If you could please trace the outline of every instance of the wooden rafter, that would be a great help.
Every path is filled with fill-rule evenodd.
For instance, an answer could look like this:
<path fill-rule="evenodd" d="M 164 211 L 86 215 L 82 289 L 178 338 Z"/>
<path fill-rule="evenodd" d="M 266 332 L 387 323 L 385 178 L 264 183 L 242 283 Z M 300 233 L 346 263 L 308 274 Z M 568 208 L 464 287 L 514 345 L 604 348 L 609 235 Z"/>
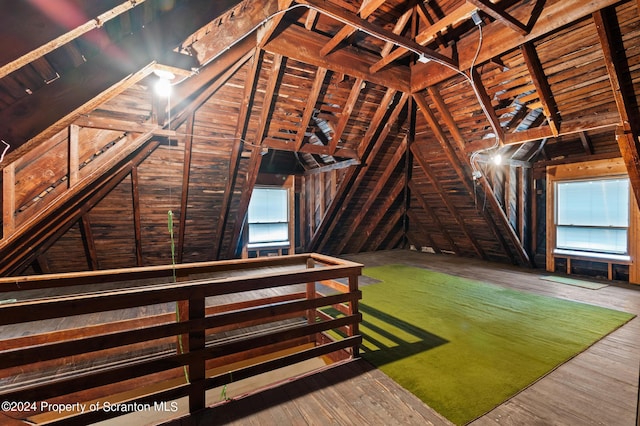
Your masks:
<path fill-rule="evenodd" d="M 349 25 L 344 25 L 320 50 L 320 55 L 325 56 L 332 52 L 341 42 L 349 37 L 357 31 L 356 27 Z M 364 0 L 358 12 L 361 18 L 365 19 L 379 7 L 385 0 Z"/>
<path fill-rule="evenodd" d="M 326 68 L 319 67 L 316 73 L 313 85 L 308 95 L 307 102 L 303 114 L 300 127 L 296 135 L 295 144 L 295 151 L 300 150 L 303 144 L 307 127 L 312 118 L 319 95 L 322 89 L 327 72 Z"/>
<path fill-rule="evenodd" d="M 472 4 L 504 25 L 525 36 L 529 31 L 526 25 L 520 22 L 497 5 L 487 0 L 467 0 L 467 2 Z"/>
<path fill-rule="evenodd" d="M 542 105 L 543 111 L 553 135 L 556 136 L 560 133 L 560 115 L 552 91 L 541 64 L 534 46 L 530 41 L 521 45 L 521 51 Z"/>
<path fill-rule="evenodd" d="M 606 129 L 614 129 L 620 124 L 620 118 L 618 114 L 599 114 L 598 116 L 588 117 L 562 122 L 562 126 L 558 136 L 568 135 L 591 131 Z M 502 142 L 505 145 L 518 144 L 550 138 L 554 137 L 552 130 L 549 126 L 542 126 L 511 133 L 505 133 Z M 466 148 L 467 152 L 472 152 L 482 148 L 478 143 L 469 143 Z"/>
<path fill-rule="evenodd" d="M 137 165 L 131 169 L 131 180 L 132 202 L 134 235 L 136 262 L 136 266 L 144 266 L 142 255 L 142 233 L 139 188 L 139 178 Z"/>
<path fill-rule="evenodd" d="M 330 58 L 320 56 L 319 51 L 329 38 L 321 34 L 309 32 L 298 26 L 288 26 L 277 33 L 264 47 L 265 51 L 276 54 L 281 54 L 293 59 L 318 67 L 322 67 L 337 73 L 362 78 L 366 81 L 404 91 L 409 91 L 410 70 L 399 67 L 382 71 L 373 75 L 369 71 L 370 65 L 377 60 L 378 56 L 370 53 L 347 48 L 334 51 Z"/>
<path fill-rule="evenodd" d="M 146 0 L 137 0 L 134 2 L 127 0 L 115 7 L 102 13 L 95 17 L 65 33 L 58 36 L 52 40 L 43 41 L 43 44 L 22 55 L 14 60 L 3 65 L 0 69 L 0 79 L 24 66 L 41 58 L 60 47 L 103 25 L 110 20 L 117 17 L 133 8 L 142 4 Z"/>
<path fill-rule="evenodd" d="M 330 155 L 335 155 L 337 145 L 343 134 L 357 101 L 364 84 L 366 84 L 363 79 L 357 78 L 353 85 L 344 107 L 341 113 L 340 118 L 332 136 L 329 146 L 329 151 Z"/>
<path fill-rule="evenodd" d="M 632 188 L 635 195 L 636 202 L 640 207 L 640 122 L 640 112 L 637 100 L 633 94 L 633 90 L 624 91 L 623 87 L 633 88 L 630 75 L 628 60 L 625 55 L 617 17 L 613 8 L 609 8 L 596 12 L 593 16 L 604 55 L 604 59 L 618 111 L 620 115 L 621 123 L 616 130 L 616 137 L 618 145 L 626 166 Z"/>
<path fill-rule="evenodd" d="M 281 69 L 285 61 L 283 56 L 276 54 L 273 58 L 273 63 L 268 82 L 266 87 L 263 105 L 258 124 L 258 129 L 256 133 L 256 145 L 252 149 L 251 157 L 246 182 L 240 200 L 238 211 L 232 234 L 230 245 L 227 254 L 228 258 L 234 258 L 236 249 L 244 224 L 251 196 L 259 171 L 262 156 L 260 146 L 268 125 L 272 104 L 281 75 Z"/>
<path fill-rule="evenodd" d="M 472 12 L 476 10 L 476 7 L 466 2 L 451 13 L 433 24 L 422 31 L 416 36 L 415 41 L 418 45 L 425 45 L 438 36 L 440 32 L 445 30 L 446 28 L 470 17 Z M 371 66 L 370 70 L 371 74 L 377 72 L 392 62 L 399 59 L 410 52 L 406 47 L 399 46 L 383 58 Z M 457 64 L 452 64 L 456 68 Z"/>
<path fill-rule="evenodd" d="M 389 216 L 387 216 L 387 220 L 381 231 L 375 234 L 369 246 L 368 251 L 374 251 L 379 250 L 381 245 L 391 232 L 396 225 L 404 216 L 404 209 L 397 209 Z M 405 177 L 403 176 L 394 186 L 391 190 L 382 207 L 387 207 L 382 209 L 372 218 L 372 222 L 378 226 L 394 201 L 400 196 L 405 187 Z M 362 250 L 364 244 L 359 246 L 358 251 Z"/>
<path fill-rule="evenodd" d="M 343 183 L 347 185 L 346 190 L 346 194 L 344 198 L 341 202 L 340 206 L 327 231 L 319 247 L 319 251 L 323 249 L 329 237 L 347 210 L 350 202 L 357 193 L 359 188 L 365 177 L 371 165 L 371 161 L 375 158 L 382 147 L 391 129 L 391 126 L 397 121 L 402 110 L 408 99 L 408 95 L 403 93 L 401 99 L 395 107 L 388 121 L 384 126 L 378 137 L 372 147 L 367 153 L 363 162 L 364 166 L 354 170 L 355 177 L 350 176 L 350 181 L 343 180 Z"/>
<path fill-rule="evenodd" d="M 186 123 L 186 135 L 184 138 L 184 147 L 183 166 L 180 207 L 179 210 L 180 214 L 178 224 L 178 238 L 177 247 L 175 247 L 176 257 L 177 263 L 182 263 L 183 259 L 185 237 L 186 233 L 186 222 L 188 206 L 189 185 L 191 170 L 191 166 L 193 139 L 195 116 L 195 112 L 191 114 Z"/>
<path fill-rule="evenodd" d="M 388 192 L 385 192 L 382 204 L 379 207 L 368 219 L 366 222 L 366 228 L 363 233 L 366 237 L 359 242 L 353 250 L 355 252 L 360 252 L 365 245 L 373 235 L 374 240 L 383 239 L 387 236 L 385 235 L 376 235 L 374 232 L 382 220 L 382 219 L 389 211 L 392 205 L 405 188 L 405 176 L 401 176 L 391 188 Z M 359 212 L 358 216 L 364 217 L 366 213 L 370 213 L 373 202 L 370 203 L 371 195 L 367 201 L 369 205 L 365 205 L 367 211 L 364 215 Z M 406 151 L 406 143 L 403 143 L 403 157 Z M 375 244 L 373 250 L 376 250 L 379 244 Z M 354 222 L 353 230 L 357 229 L 357 226 Z M 403 213 L 403 209 L 396 209 L 401 213 Z M 340 253 L 344 250 L 344 247 L 337 252 Z M 357 218 L 361 224 L 362 223 L 362 219 Z M 374 201 L 378 197 L 373 197 Z M 380 193 L 377 194 L 379 197 Z"/>
<path fill-rule="evenodd" d="M 490 98 L 482 81 L 480 73 L 475 68 L 471 70 L 471 77 L 479 103 L 484 112 L 485 117 L 489 120 L 491 127 L 496 134 L 498 140 L 502 141 L 504 137 L 504 132 L 501 126 L 499 118 L 493 106 Z"/>
<path fill-rule="evenodd" d="M 407 147 L 407 140 L 406 135 L 399 147 L 395 151 L 394 155 L 386 166 L 384 171 L 381 176 L 377 179 L 376 183 L 373 188 L 369 193 L 364 204 L 358 210 L 356 215 L 350 222 L 351 229 L 355 231 L 359 227 L 386 185 L 393 172 L 399 163 L 404 157 Z M 352 236 L 351 234 L 347 234 L 342 237 L 337 247 L 336 252 L 341 254 Z M 369 221 L 365 234 L 369 234 L 373 231 L 371 227 L 373 222 Z M 359 247 L 356 251 L 357 253 L 360 249 Z"/>
<path fill-rule="evenodd" d="M 160 144 L 156 141 L 149 141 L 150 135 L 144 135 L 139 139 L 145 142 L 135 142 L 131 145 L 139 147 L 129 158 L 121 159 L 118 165 L 112 166 L 110 172 L 100 174 L 101 181 L 97 181 L 77 193 L 71 198 L 66 198 L 57 208 L 43 212 L 35 221 L 41 226 L 33 226 L 28 234 L 28 238 L 19 240 L 13 239 L 2 247 L 3 256 L 0 262 L 0 275 L 4 276 L 19 273 L 23 266 L 29 264 L 50 247 L 65 233 L 85 214 L 107 195 L 130 174 L 132 170 L 153 152 Z M 36 250 L 30 249 L 37 246 Z"/>
<path fill-rule="evenodd" d="M 450 202 L 449 198 L 445 195 L 447 192 L 442 186 L 429 165 L 418 151 L 413 144 L 411 148 L 415 159 L 423 172 L 426 175 L 441 201 L 454 219 L 472 246 L 478 256 L 483 259 L 487 259 L 486 254 L 466 223 L 456 207 Z M 419 106 L 421 103 L 417 102 Z"/>
<path fill-rule="evenodd" d="M 388 88 L 380 103 L 379 107 L 374 114 L 373 118 L 371 119 L 367 130 L 361 142 L 358 147 L 358 156 L 362 158 L 369 146 L 387 111 L 394 99 L 396 94 L 396 90 Z"/>
<path fill-rule="evenodd" d="M 225 183 L 224 197 L 216 232 L 216 242 L 214 245 L 213 260 L 218 260 L 222 249 L 223 237 L 224 231 L 229 220 L 230 207 L 239 170 L 241 155 L 249 122 L 249 116 L 253 105 L 255 94 L 255 85 L 259 77 L 261 59 L 262 53 L 256 49 L 253 54 L 250 69 L 247 75 L 241 107 L 235 129 L 233 146 L 229 162 L 229 170 L 227 179 Z"/>
<path fill-rule="evenodd" d="M 368 167 L 367 161 L 375 156 L 381 147 L 392 126 L 397 119 L 408 98 L 407 94 L 403 94 L 391 114 L 387 122 L 381 131 L 376 141 L 372 143 L 376 130 L 374 129 L 365 136 L 365 143 L 361 157 L 364 165 L 357 168 L 349 169 L 344 177 L 340 186 L 327 211 L 323 217 L 320 224 L 317 228 L 309 243 L 308 251 L 320 251 L 324 245 L 326 237 L 331 234 L 337 223 L 337 217 L 334 221 L 334 217 L 341 216 L 354 193 L 354 189 L 364 177 L 364 172 Z M 395 94 L 395 91 L 388 89 L 387 94 L 391 93 Z M 371 127 L 375 124 L 372 122 Z"/>
<path fill-rule="evenodd" d="M 403 32 L 409 22 L 411 17 L 413 13 L 413 8 L 410 8 L 402 14 L 394 26 L 392 30 L 393 33 L 399 35 Z M 381 56 L 384 57 L 390 53 L 393 48 L 394 44 L 388 41 L 387 41 L 381 51 Z"/>
<path fill-rule="evenodd" d="M 91 227 L 91 223 L 86 213 L 80 217 L 79 221 L 79 226 L 83 243 L 89 269 L 94 271 L 99 269 L 99 267 L 96 248 Z"/>
<path fill-rule="evenodd" d="M 421 209 L 426 213 L 434 224 L 436 229 L 440 232 L 449 244 L 449 249 L 455 252 L 459 252 L 459 247 L 458 247 L 448 231 L 446 226 L 444 226 L 437 215 L 423 197 L 413 180 L 410 180 L 408 185 L 409 189 L 415 198 L 417 199 Z M 436 246 L 432 238 L 429 236 L 432 242 L 432 245 L 436 251 L 440 251 L 440 248 Z"/>
<path fill-rule="evenodd" d="M 341 8 L 330 3 L 317 0 L 299 0 L 298 3 L 305 4 L 321 13 L 336 19 L 345 24 L 367 33 L 379 39 L 390 41 L 395 44 L 411 50 L 419 54 L 423 54 L 427 57 L 446 63 L 457 69 L 457 65 L 452 59 L 433 50 L 425 47 L 414 41 L 395 34 L 391 31 L 384 29 Z"/>
<path fill-rule="evenodd" d="M 68 71 L 53 83 L 42 87 L 30 96 L 22 98 L 0 113 L 0 122 L 5 124 L 1 138 L 11 143 L 12 147 L 5 158 L 5 162 L 10 162 L 69 126 L 80 114 L 87 113 L 131 87 L 152 72 L 156 63 L 162 59 L 154 56 L 154 49 L 143 48 L 149 39 L 163 40 L 159 51 L 173 52 L 173 47 L 192 31 L 200 27 L 225 9 L 232 0 L 227 0 L 213 3 L 205 0 L 197 0 L 189 3 L 189 7 L 178 7 L 172 12 L 171 17 L 164 16 L 150 23 L 141 32 L 122 40 L 119 44 L 112 46 L 111 52 L 118 52 L 119 57 L 107 54 L 99 55 L 75 68 Z M 177 30 L 167 35 L 165 29 L 170 25 Z"/>
<path fill-rule="evenodd" d="M 546 1 L 540 17 L 527 35 L 516 34 L 509 28 L 498 22 L 489 23 L 483 30 L 484 36 L 483 46 L 475 63 L 479 64 L 501 55 L 519 46 L 528 41 L 532 41 L 569 24 L 590 15 L 603 8 L 617 3 L 617 0 L 595 0 L 586 3 L 582 0 L 564 0 L 551 3 Z M 412 92 L 417 92 L 427 87 L 435 85 L 455 75 L 456 71 L 431 63 L 418 65 L 412 74 L 411 88 Z M 479 34 L 472 33 L 467 37 L 461 39 L 457 46 L 459 70 L 468 70 L 473 62 L 479 39 Z M 521 20 L 529 19 L 528 12 L 518 10 L 513 12 L 514 18 Z"/>
<path fill-rule="evenodd" d="M 509 239 L 514 247 L 522 264 L 531 266 L 531 262 L 528 255 L 518 237 L 510 225 L 491 188 L 485 178 L 482 182 L 485 198 L 488 202 L 489 207 L 494 214 L 503 226 Z M 476 189 L 471 183 L 468 175 L 463 168 L 463 164 L 467 164 L 466 155 L 464 162 L 460 157 L 464 151 L 460 150 L 454 151 L 444 135 L 440 129 L 441 136 L 437 138 L 445 152 L 450 163 L 453 167 L 470 196 L 475 197 Z M 436 104 L 438 110 L 444 118 L 444 120 L 454 140 L 461 147 L 464 143 L 464 138 L 448 110 L 444 105 L 440 97 L 435 95 L 435 91 L 431 89 L 430 93 Z M 492 217 L 486 210 L 482 209 L 480 214 L 484 217 L 492 232 L 503 248 L 508 256 L 515 262 L 515 259 L 503 234 Z M 425 116 L 432 127 L 437 129 L 438 124 L 432 114 L 428 114 L 428 109 L 422 111 Z M 419 99 L 421 110 L 423 105 L 428 108 L 428 106 L 423 100 Z M 414 99 L 419 97 L 414 95 Z"/>

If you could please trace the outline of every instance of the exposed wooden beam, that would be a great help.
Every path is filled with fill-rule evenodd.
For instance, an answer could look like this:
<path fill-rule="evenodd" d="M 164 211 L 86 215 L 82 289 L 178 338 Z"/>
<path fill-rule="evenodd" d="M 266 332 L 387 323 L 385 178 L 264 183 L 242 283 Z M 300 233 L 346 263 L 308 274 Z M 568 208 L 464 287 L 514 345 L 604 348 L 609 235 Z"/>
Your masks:
<path fill-rule="evenodd" d="M 169 16 L 165 15 L 145 26 L 144 30 L 122 40 L 119 44 L 110 46 L 108 51 L 79 66 L 64 73 L 60 78 L 36 91 L 33 95 L 22 98 L 0 112 L 0 127 L 2 127 L 2 138 L 11 144 L 12 148 L 7 154 L 6 162 L 10 162 L 33 147 L 40 144 L 67 127 L 80 115 L 91 111 L 138 82 L 150 73 L 164 52 L 171 52 L 189 33 L 205 24 L 225 10 L 231 4 L 235 4 L 238 0 L 227 0 L 212 3 L 206 0 L 195 0 L 175 8 Z M 157 49 L 148 48 L 148 40 L 161 40 L 163 44 Z M 169 33 L 165 30 L 169 26 L 177 30 Z"/>
<path fill-rule="evenodd" d="M 15 183 L 15 163 L 12 162 L 2 169 L 3 174 L 2 183 L 2 207 L 3 213 L 2 220 L 3 230 L 2 239 L 5 240 L 11 235 L 12 235 L 15 229 L 15 214 L 16 206 Z"/>
<path fill-rule="evenodd" d="M 373 230 L 377 228 L 384 217 L 388 217 L 384 225 L 380 231 L 376 233 L 370 232 L 366 235 L 374 237 L 367 247 L 366 244 L 370 239 L 364 240 L 362 244 L 354 251 L 359 252 L 366 246 L 368 251 L 377 251 L 385 240 L 403 217 L 405 213 L 402 208 L 396 209 L 390 216 L 386 216 L 395 200 L 400 196 L 405 187 L 405 178 L 403 175 L 391 189 L 387 197 L 381 207 L 372 219 L 369 228 Z"/>
<path fill-rule="evenodd" d="M 0 79 L 11 73 L 61 47 L 89 32 L 97 28 L 101 27 L 107 22 L 113 19 L 135 7 L 141 5 L 146 0 L 139 0 L 133 1 L 127 0 L 120 4 L 77 26 L 69 31 L 58 36 L 51 40 L 42 41 L 43 44 L 28 52 L 23 53 L 15 59 L 5 64 L 0 67 Z M 21 44 L 25 42 L 23 39 Z"/>
<path fill-rule="evenodd" d="M 420 168 L 424 173 L 426 175 L 442 203 L 454 219 L 467 239 L 471 244 L 473 249 L 480 258 L 487 259 L 486 255 L 480 244 L 477 240 L 462 216 L 460 214 L 458 209 L 453 205 L 445 194 L 447 193 L 440 183 L 439 179 L 434 174 L 429 164 L 424 159 L 418 150 L 412 144 L 412 152 Z"/>
<path fill-rule="evenodd" d="M 434 224 L 439 233 L 441 233 L 449 245 L 449 249 L 455 252 L 459 252 L 459 248 L 448 231 L 447 227 L 443 225 L 438 216 L 424 198 L 413 180 L 409 180 L 409 189 L 418 202 L 420 207 L 429 217 Z M 432 236 L 428 236 L 431 240 L 433 248 L 437 251 L 441 250 L 435 243 Z M 410 208 L 409 212 L 411 212 Z"/>
<path fill-rule="evenodd" d="M 349 119 L 358 100 L 361 91 L 366 83 L 361 78 L 357 78 L 354 83 L 341 113 L 340 118 L 328 146 L 329 148 L 330 155 L 335 155 L 337 145 L 347 125 Z"/>
<path fill-rule="evenodd" d="M 393 88 L 388 88 L 371 120 L 363 138 L 359 145 L 357 154 L 361 158 L 363 157 L 383 119 L 387 113 L 387 111 L 394 99 L 397 92 Z"/>
<path fill-rule="evenodd" d="M 452 59 L 433 50 L 425 47 L 414 41 L 395 34 L 393 32 L 380 27 L 347 11 L 343 8 L 320 0 L 299 0 L 298 3 L 305 4 L 321 13 L 339 21 L 346 25 L 350 25 L 375 37 L 384 40 L 390 41 L 397 45 L 413 51 L 419 54 L 423 54 L 427 57 L 447 64 L 452 67 L 457 68 L 457 64 Z"/>
<path fill-rule="evenodd" d="M 550 128 L 554 136 L 558 136 L 560 129 L 560 115 L 554 97 L 534 46 L 532 42 L 527 42 L 521 46 L 521 51 L 542 105 L 544 114 L 547 119 Z"/>
<path fill-rule="evenodd" d="M 640 112 L 637 100 L 633 91 L 634 86 L 630 74 L 629 61 L 624 52 L 624 47 L 618 21 L 614 8 L 608 8 L 597 12 L 593 15 L 604 56 L 605 63 L 611 84 L 615 101 L 622 123 L 616 130 L 616 137 L 621 154 L 625 163 L 637 204 L 640 206 L 640 122 Z"/>
<path fill-rule="evenodd" d="M 393 156 L 386 165 L 383 173 L 377 180 L 373 188 L 368 194 L 364 203 L 358 210 L 356 215 L 350 222 L 351 230 L 356 231 L 366 216 L 386 185 L 393 172 L 406 153 L 407 147 L 407 137 L 405 136 L 399 147 L 395 151 Z M 350 232 L 343 236 L 336 249 L 336 253 L 340 254 L 353 236 Z M 373 231 L 369 226 L 373 223 L 368 221 L 367 231 L 364 232 L 369 234 Z M 359 252 L 361 246 L 354 251 Z"/>
<path fill-rule="evenodd" d="M 68 136 L 69 150 L 68 154 L 69 156 L 68 167 L 68 188 L 72 187 L 78 182 L 79 178 L 79 127 L 76 125 L 69 125 Z"/>
<path fill-rule="evenodd" d="M 187 134 L 184 138 L 184 148 L 182 181 L 180 206 L 179 210 L 180 214 L 178 224 L 178 236 L 177 247 L 175 247 L 175 258 L 177 263 L 183 263 L 184 246 L 186 230 L 186 222 L 188 206 L 189 185 L 190 177 L 194 129 L 195 115 L 194 111 L 187 120 L 185 129 Z"/>
<path fill-rule="evenodd" d="M 558 136 L 574 134 L 582 132 L 603 130 L 610 129 L 614 130 L 620 123 L 620 116 L 615 112 L 614 114 L 599 114 L 598 116 L 588 117 L 563 122 Z M 502 142 L 505 145 L 520 144 L 554 137 L 553 133 L 550 127 L 546 125 L 545 126 L 537 127 L 521 131 L 509 133 L 505 133 Z M 485 142 L 479 143 L 469 143 L 466 147 L 466 152 L 471 152 L 482 149 L 487 147 Z M 600 117 L 599 121 L 596 117 Z"/>
<path fill-rule="evenodd" d="M 316 10 L 309 9 L 308 12 L 307 17 L 305 21 L 305 28 L 310 31 L 313 30 L 314 27 L 317 21 L 318 13 Z"/>
<path fill-rule="evenodd" d="M 472 4 L 485 13 L 504 25 L 521 34 L 524 35 L 528 34 L 528 29 L 525 24 L 516 19 L 502 9 L 497 5 L 487 0 L 467 0 L 467 2 Z"/>
<path fill-rule="evenodd" d="M 584 132 L 579 132 L 580 139 L 583 147 L 585 151 L 588 155 L 592 155 L 594 153 L 593 146 L 592 142 L 587 133 L 583 131 Z"/>
<path fill-rule="evenodd" d="M 357 29 L 350 25 L 344 25 L 320 50 L 320 55 L 325 56 L 332 52 L 341 42 L 349 37 L 357 31 Z M 365 19 L 379 7 L 385 0 L 365 0 L 362 4 L 358 12 L 361 18 Z"/>
<path fill-rule="evenodd" d="M 341 161 L 305 171 L 304 175 L 308 176 L 325 173 L 325 172 L 332 171 L 354 166 L 357 166 L 361 164 L 359 160 L 353 159 L 349 159 L 347 160 Z"/>
<path fill-rule="evenodd" d="M 490 98 L 482 81 L 480 73 L 475 68 L 471 70 L 471 77 L 479 103 L 491 127 L 496 134 L 496 136 L 501 142 L 504 138 L 504 132 L 501 126 L 499 118 L 493 106 Z"/>
<path fill-rule="evenodd" d="M 357 31 L 353 26 L 345 25 L 321 48 L 319 52 L 321 56 L 326 56 L 332 52 L 341 42 L 349 37 Z"/>
<path fill-rule="evenodd" d="M 8 241 L 4 241 L 1 247 L 3 255 L 0 259 L 0 275 L 5 276 L 21 271 L 22 265 L 29 264 L 36 258 L 43 253 L 63 235 L 85 214 L 107 195 L 131 173 L 132 168 L 139 164 L 159 146 L 158 141 L 149 141 L 150 135 L 144 135 L 131 144 L 137 148 L 129 152 L 128 158 L 120 158 L 118 163 L 109 167 L 110 171 L 97 174 L 102 180 L 77 189 L 73 196 L 63 198 L 55 209 L 47 209 L 40 214 L 30 222 L 29 232 L 24 232 L 20 234 L 29 238 L 13 238 Z"/>
<path fill-rule="evenodd" d="M 142 254 L 142 232 L 139 189 L 139 178 L 137 164 L 131 169 L 131 179 L 132 201 L 133 219 L 136 262 L 136 266 L 144 266 Z"/>
<path fill-rule="evenodd" d="M 544 8 L 539 18 L 527 36 L 516 34 L 509 28 L 505 27 L 502 23 L 496 22 L 486 25 L 483 29 L 483 45 L 475 63 L 479 64 L 501 55 L 521 45 L 526 42 L 535 40 L 562 27 L 586 17 L 603 8 L 617 3 L 617 0 L 593 0 L 586 3 L 582 0 L 546 0 L 544 4 Z M 416 92 L 445 80 L 455 75 L 455 71 L 434 63 L 417 64 L 412 75 L 411 88 L 412 92 Z M 468 37 L 461 39 L 457 45 L 459 70 L 468 70 L 473 62 L 480 35 L 472 32 Z M 531 11 L 525 7 L 515 9 L 511 13 L 514 18 L 522 21 L 528 19 Z"/>
<path fill-rule="evenodd" d="M 413 8 L 410 8 L 402 14 L 394 26 L 392 30 L 393 33 L 399 35 L 403 32 L 407 24 L 408 24 L 413 13 Z M 391 51 L 394 45 L 392 42 L 387 41 L 384 46 L 381 52 L 381 56 L 384 57 L 388 55 Z"/>
<path fill-rule="evenodd" d="M 396 67 L 373 74 L 369 72 L 370 65 L 378 60 L 379 56 L 349 48 L 340 49 L 332 53 L 331 58 L 323 57 L 318 52 L 329 38 L 318 33 L 313 33 L 297 26 L 290 26 L 277 33 L 264 47 L 264 50 L 271 53 L 284 55 L 290 58 L 318 67 L 322 67 L 340 74 L 344 74 L 369 81 L 387 87 L 391 87 L 397 90 L 409 91 L 410 71 L 405 67 Z"/>
<path fill-rule="evenodd" d="M 99 270 L 98 257 L 94 238 L 93 237 L 90 220 L 86 213 L 80 217 L 79 221 L 79 225 L 87 261 L 87 265 L 90 270 L 94 271 Z"/>
<path fill-rule="evenodd" d="M 369 166 L 368 161 L 376 156 L 393 125 L 397 120 L 408 99 L 408 95 L 404 92 L 400 98 L 382 129 L 376 128 L 367 133 L 369 136 L 365 135 L 366 143 L 362 151 L 362 159 L 363 165 L 358 168 L 349 169 L 345 175 L 335 197 L 334 198 L 311 239 L 308 249 L 310 251 L 320 251 L 324 245 L 327 237 L 331 234 L 337 223 L 338 218 L 342 215 L 347 208 L 348 203 L 362 180 Z M 379 134 L 374 143 L 373 141 L 374 134 Z M 388 89 L 387 94 L 391 93 L 395 94 L 395 91 Z"/>
<path fill-rule="evenodd" d="M 229 218 L 231 202 L 233 198 L 244 142 L 249 122 L 250 111 L 253 105 L 255 94 L 255 86 L 259 76 L 262 53 L 256 49 L 251 59 L 251 64 L 245 81 L 243 99 L 239 113 L 235 129 L 233 146 L 229 162 L 228 176 L 225 184 L 224 197 L 217 225 L 216 236 L 216 242 L 214 246 L 213 259 L 218 261 L 221 252 L 224 234 Z"/>
<path fill-rule="evenodd" d="M 254 54 L 255 50 L 250 50 L 245 52 L 243 56 L 234 62 L 220 74 L 217 74 L 215 80 L 207 84 L 204 90 L 198 93 L 196 97 L 192 99 L 188 99 L 189 104 L 185 107 L 182 103 L 178 103 L 174 109 L 179 112 L 172 114 L 175 117 L 171 120 L 170 127 L 175 130 L 183 124 L 191 115 L 211 98 L 229 79 L 235 75 Z M 220 68 L 215 67 L 216 71 Z"/>
<path fill-rule="evenodd" d="M 378 9 L 386 0 L 363 0 L 359 10 L 358 11 L 358 15 L 364 19 L 365 19 Z"/>
<path fill-rule="evenodd" d="M 323 86 L 327 72 L 326 68 L 319 67 L 317 70 L 313 85 L 308 95 L 307 102 L 303 114 L 300 127 L 296 136 L 295 143 L 295 150 L 299 150 L 303 144 L 306 131 L 314 112 L 318 97 Z"/>
<path fill-rule="evenodd" d="M 252 192 L 256 182 L 262 158 L 260 147 L 268 125 L 272 104 L 281 75 L 281 68 L 284 64 L 285 60 L 282 55 L 276 54 L 273 58 L 269 79 L 266 86 L 264 100 L 262 109 L 258 123 L 258 129 L 256 133 L 256 146 L 252 148 L 250 163 L 247 176 L 241 197 L 237 215 L 232 234 L 230 245 L 227 254 L 229 258 L 233 258 L 236 253 L 236 249 L 244 224 Z"/>
<path fill-rule="evenodd" d="M 459 156 L 462 151 L 454 151 L 451 146 L 430 109 L 426 103 L 417 93 L 414 98 L 437 137 L 448 159 L 470 196 L 475 197 L 476 189 L 471 183 L 468 173 L 463 168 L 463 163 Z M 512 228 L 506 220 L 504 212 L 498 204 L 493 193 L 487 183 L 485 182 L 484 188 L 485 196 L 493 212 L 502 223 L 506 231 L 508 237 L 514 246 L 522 263 L 526 265 L 531 265 L 529 258 L 526 252 L 519 241 Z M 515 264 L 515 259 L 497 224 L 484 208 L 480 213 L 484 218 L 493 234 L 503 247 L 505 252 Z M 452 118 L 445 120 L 454 139 L 460 147 L 464 143 L 464 139 L 459 129 Z M 436 96 L 436 104 L 439 108 L 439 112 L 445 116 L 450 114 L 447 109 L 440 105 Z M 464 164 L 467 164 L 466 155 Z"/>

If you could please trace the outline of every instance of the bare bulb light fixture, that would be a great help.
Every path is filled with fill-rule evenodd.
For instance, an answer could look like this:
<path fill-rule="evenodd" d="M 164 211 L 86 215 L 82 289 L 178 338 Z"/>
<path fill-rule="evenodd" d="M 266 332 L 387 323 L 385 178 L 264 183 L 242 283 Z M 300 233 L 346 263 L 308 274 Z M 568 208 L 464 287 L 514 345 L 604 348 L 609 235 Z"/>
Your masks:
<path fill-rule="evenodd" d="M 170 96 L 172 90 L 172 86 L 171 81 L 175 78 L 174 74 L 168 71 L 156 69 L 154 73 L 158 78 L 154 86 L 154 89 L 157 95 L 165 98 Z"/>

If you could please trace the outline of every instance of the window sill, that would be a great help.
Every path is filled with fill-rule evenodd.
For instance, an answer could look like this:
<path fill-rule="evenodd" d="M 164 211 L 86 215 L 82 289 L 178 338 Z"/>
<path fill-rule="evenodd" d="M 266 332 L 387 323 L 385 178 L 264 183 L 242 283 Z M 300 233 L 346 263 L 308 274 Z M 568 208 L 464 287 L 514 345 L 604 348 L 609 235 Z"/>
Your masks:
<path fill-rule="evenodd" d="M 256 243 L 251 243 L 247 244 L 247 248 L 250 249 L 261 249 L 278 248 L 282 248 L 289 247 L 290 243 L 289 241 L 285 241 L 283 242 L 278 242 Z"/>
<path fill-rule="evenodd" d="M 607 253 L 601 253 L 581 251 L 574 250 L 560 249 L 554 249 L 553 256 L 560 257 L 570 257 L 576 259 L 587 260 L 591 260 L 597 262 L 618 263 L 625 264 L 631 262 L 631 257 L 628 255 L 619 255 Z"/>

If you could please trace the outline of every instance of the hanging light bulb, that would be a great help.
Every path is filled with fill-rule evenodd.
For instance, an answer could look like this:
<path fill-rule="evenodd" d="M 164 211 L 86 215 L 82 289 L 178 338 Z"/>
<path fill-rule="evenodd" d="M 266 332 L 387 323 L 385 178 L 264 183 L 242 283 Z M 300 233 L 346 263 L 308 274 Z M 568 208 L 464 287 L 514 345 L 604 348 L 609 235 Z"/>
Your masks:
<path fill-rule="evenodd" d="M 495 154 L 492 158 L 492 162 L 496 165 L 498 166 L 502 164 L 502 156 L 499 154 Z"/>
<path fill-rule="evenodd" d="M 159 69 L 155 69 L 154 73 L 158 78 L 155 84 L 154 89 L 157 95 L 164 97 L 169 97 L 172 90 L 172 86 L 170 81 L 174 79 L 175 75 L 171 72 Z"/>

